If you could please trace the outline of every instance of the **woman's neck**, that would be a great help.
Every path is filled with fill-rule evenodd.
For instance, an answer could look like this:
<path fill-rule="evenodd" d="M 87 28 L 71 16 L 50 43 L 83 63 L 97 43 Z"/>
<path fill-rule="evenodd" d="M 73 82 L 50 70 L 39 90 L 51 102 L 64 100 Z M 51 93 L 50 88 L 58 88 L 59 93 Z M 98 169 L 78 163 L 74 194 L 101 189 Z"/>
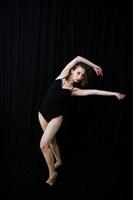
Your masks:
<path fill-rule="evenodd" d="M 72 76 L 70 76 L 67 81 L 69 86 L 73 86 L 74 84 L 74 80 L 70 77 Z"/>
<path fill-rule="evenodd" d="M 63 87 L 72 88 L 74 84 L 74 81 L 70 78 L 66 79 L 67 78 L 63 78 L 65 79 L 63 84 L 65 86 Z"/>

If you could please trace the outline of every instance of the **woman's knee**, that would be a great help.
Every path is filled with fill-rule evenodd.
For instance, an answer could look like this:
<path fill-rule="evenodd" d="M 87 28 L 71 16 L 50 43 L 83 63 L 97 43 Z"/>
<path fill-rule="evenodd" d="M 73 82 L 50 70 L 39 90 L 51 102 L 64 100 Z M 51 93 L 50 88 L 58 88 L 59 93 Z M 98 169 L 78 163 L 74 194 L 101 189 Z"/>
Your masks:
<path fill-rule="evenodd" d="M 44 143 L 41 139 L 40 144 L 40 149 L 44 152 L 48 150 L 49 146 L 49 144 L 45 142 Z"/>

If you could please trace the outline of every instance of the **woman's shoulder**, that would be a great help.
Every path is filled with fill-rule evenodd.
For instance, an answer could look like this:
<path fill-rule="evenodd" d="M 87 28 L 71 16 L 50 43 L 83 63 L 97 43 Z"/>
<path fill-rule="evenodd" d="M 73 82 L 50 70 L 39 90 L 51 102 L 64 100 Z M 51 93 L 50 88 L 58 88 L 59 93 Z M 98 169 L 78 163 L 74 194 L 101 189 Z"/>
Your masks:
<path fill-rule="evenodd" d="M 62 79 L 56 78 L 55 80 L 54 78 L 54 83 L 58 84 L 57 83 L 59 84 L 60 83 L 62 83 Z"/>
<path fill-rule="evenodd" d="M 62 80 L 60 78 L 56 78 L 56 79 L 53 80 L 55 81 Z"/>
<path fill-rule="evenodd" d="M 55 79 L 53 80 L 62 80 L 66 78 L 64 77 L 59 77 L 59 76 Z"/>

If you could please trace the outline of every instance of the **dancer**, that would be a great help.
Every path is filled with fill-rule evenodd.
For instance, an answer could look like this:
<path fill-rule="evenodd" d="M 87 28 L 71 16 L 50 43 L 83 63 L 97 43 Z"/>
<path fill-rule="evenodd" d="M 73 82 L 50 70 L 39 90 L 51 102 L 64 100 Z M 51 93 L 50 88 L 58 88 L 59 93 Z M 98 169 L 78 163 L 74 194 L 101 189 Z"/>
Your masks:
<path fill-rule="evenodd" d="M 51 186 L 54 184 L 58 174 L 56 169 L 62 164 L 59 147 L 56 140 L 56 134 L 61 126 L 63 119 L 63 110 L 64 104 L 66 99 L 72 96 L 83 96 L 94 95 L 111 96 L 115 96 L 119 100 L 123 99 L 127 95 L 116 92 L 108 91 L 93 89 L 87 89 L 83 88 L 90 82 L 87 75 L 89 67 L 93 69 L 97 76 L 103 76 L 102 69 L 98 66 L 87 59 L 80 56 L 78 56 L 71 61 L 70 61 L 62 71 L 58 77 L 54 80 L 49 89 L 44 99 L 41 104 L 38 114 L 39 121 L 43 131 L 42 137 L 40 141 L 40 147 L 43 154 L 48 167 L 49 173 L 49 177 L 46 182 L 48 184 Z"/>

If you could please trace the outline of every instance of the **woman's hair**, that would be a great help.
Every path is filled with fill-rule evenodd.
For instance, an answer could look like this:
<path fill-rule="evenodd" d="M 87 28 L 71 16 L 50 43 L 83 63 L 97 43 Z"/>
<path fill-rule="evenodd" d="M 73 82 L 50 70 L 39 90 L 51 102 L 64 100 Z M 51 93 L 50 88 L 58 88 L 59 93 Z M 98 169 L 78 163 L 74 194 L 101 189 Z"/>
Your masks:
<path fill-rule="evenodd" d="M 85 71 L 84 77 L 83 78 L 81 82 L 77 83 L 75 83 L 75 87 L 76 86 L 80 88 L 88 88 L 86 87 L 90 86 L 90 84 L 94 75 L 94 73 L 92 69 L 93 68 L 88 65 L 82 62 L 78 62 L 77 64 L 73 66 L 66 77 L 66 79 L 70 79 L 69 78 L 71 75 L 71 70 L 76 70 L 79 66 L 83 68 Z"/>

